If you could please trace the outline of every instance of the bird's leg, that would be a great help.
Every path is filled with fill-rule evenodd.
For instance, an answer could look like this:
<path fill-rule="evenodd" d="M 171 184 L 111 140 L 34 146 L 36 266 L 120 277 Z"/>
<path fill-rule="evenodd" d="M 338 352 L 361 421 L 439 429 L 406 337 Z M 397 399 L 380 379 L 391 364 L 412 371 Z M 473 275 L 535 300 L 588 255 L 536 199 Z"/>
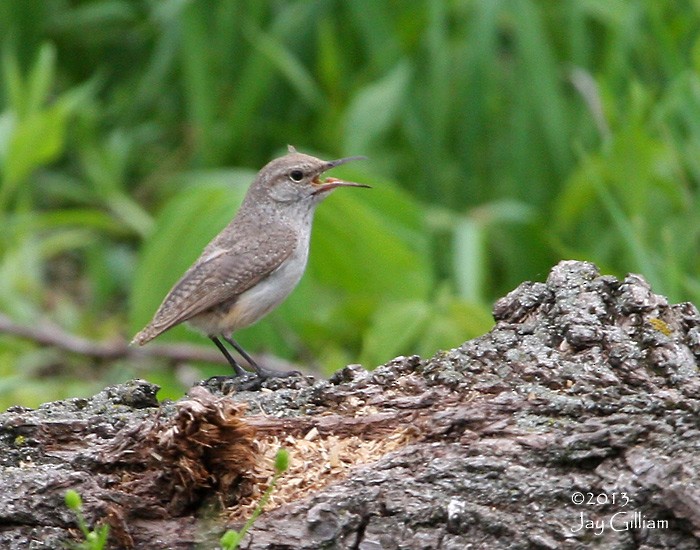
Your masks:
<path fill-rule="evenodd" d="M 238 364 L 218 338 L 214 336 L 210 336 L 210 338 L 216 345 L 223 354 L 235 372 L 237 376 L 242 376 L 248 372 Z M 245 355 L 243 356 L 248 359 Z M 235 349 L 239 349 L 238 347 Z"/>
<path fill-rule="evenodd" d="M 263 379 L 270 378 L 284 378 L 302 374 L 298 371 L 294 370 L 293 371 L 281 372 L 269 369 L 266 369 L 258 365 L 242 347 L 231 337 L 223 336 L 224 339 L 235 348 L 238 352 L 250 365 L 255 371 L 258 376 Z"/>

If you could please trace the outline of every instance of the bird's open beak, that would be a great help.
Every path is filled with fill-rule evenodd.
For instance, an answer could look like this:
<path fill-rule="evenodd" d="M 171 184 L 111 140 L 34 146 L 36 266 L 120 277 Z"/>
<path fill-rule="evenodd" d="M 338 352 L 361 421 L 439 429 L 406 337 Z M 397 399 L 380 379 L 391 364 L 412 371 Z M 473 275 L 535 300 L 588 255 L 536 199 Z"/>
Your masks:
<path fill-rule="evenodd" d="M 320 193 L 329 191 L 338 187 L 357 187 L 370 188 L 369 185 L 352 182 L 338 179 L 331 177 L 327 177 L 323 182 L 319 181 L 317 185 L 318 185 L 313 194 L 315 195 Z"/>
<path fill-rule="evenodd" d="M 317 187 L 313 193 L 313 195 L 329 191 L 338 187 L 359 187 L 370 188 L 370 185 L 363 184 L 342 180 L 337 178 L 329 177 L 322 181 L 317 177 L 312 181 Z M 353 156 L 330 161 L 327 162 L 324 168 L 324 172 L 345 163 L 357 160 L 364 160 L 368 157 L 360 156 Z"/>

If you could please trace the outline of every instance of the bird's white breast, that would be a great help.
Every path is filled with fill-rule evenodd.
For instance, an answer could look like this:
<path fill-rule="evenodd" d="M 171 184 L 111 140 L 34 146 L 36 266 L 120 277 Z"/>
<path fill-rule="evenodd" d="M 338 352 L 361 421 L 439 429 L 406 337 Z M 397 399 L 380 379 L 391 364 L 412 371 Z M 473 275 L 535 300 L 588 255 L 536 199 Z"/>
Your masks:
<path fill-rule="evenodd" d="M 233 302 L 229 309 L 221 308 L 213 308 L 196 316 L 189 320 L 190 325 L 208 335 L 227 335 L 256 322 L 275 308 L 289 295 L 299 282 L 305 270 L 308 258 L 311 227 L 311 210 L 307 223 L 303 223 L 296 231 L 297 239 L 296 247 L 280 266 L 253 286 L 239 295 Z"/>
<path fill-rule="evenodd" d="M 224 317 L 223 323 L 230 332 L 253 324 L 275 308 L 289 295 L 299 282 L 305 270 L 308 257 L 308 245 L 306 246 L 298 246 L 282 265 L 257 284 L 240 295 L 231 311 Z"/>

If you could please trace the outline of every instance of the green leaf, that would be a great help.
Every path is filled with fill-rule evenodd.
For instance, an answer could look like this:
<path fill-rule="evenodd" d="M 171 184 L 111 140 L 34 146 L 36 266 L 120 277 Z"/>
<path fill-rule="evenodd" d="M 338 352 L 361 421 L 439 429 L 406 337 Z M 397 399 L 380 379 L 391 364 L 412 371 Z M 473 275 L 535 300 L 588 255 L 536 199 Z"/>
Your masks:
<path fill-rule="evenodd" d="M 454 252 L 453 256 L 454 274 L 460 296 L 465 299 L 474 302 L 483 301 L 484 280 L 487 266 L 485 264 L 484 229 L 482 224 L 470 217 L 463 217 L 457 222 L 454 232 Z"/>
<path fill-rule="evenodd" d="M 237 548 L 241 541 L 241 536 L 237 531 L 233 530 L 227 530 L 224 534 L 220 539 L 220 544 L 224 550 L 231 550 Z"/>
<path fill-rule="evenodd" d="M 2 53 L 2 80 L 4 83 L 4 93 L 9 109 L 15 112 L 17 116 L 21 116 L 25 113 L 26 98 L 24 92 L 25 86 L 17 58 L 15 49 L 9 45 L 6 39 L 6 43 Z"/>
<path fill-rule="evenodd" d="M 448 293 L 445 289 L 440 289 L 431 315 L 425 330 L 422 334 L 416 350 L 421 356 L 426 357 L 432 356 L 439 350 L 451 349 L 470 339 L 480 336 L 492 328 L 494 323 L 489 306 L 476 304 L 456 298 Z"/>
<path fill-rule="evenodd" d="M 273 67 L 283 75 L 308 106 L 313 107 L 323 106 L 324 96 L 311 74 L 290 49 L 286 47 L 272 35 L 259 30 L 251 25 L 245 27 L 247 38 L 253 47 L 265 56 Z"/>
<path fill-rule="evenodd" d="M 65 133 L 67 113 L 61 106 L 56 105 L 44 111 L 34 112 L 18 123 L 10 141 L 4 164 L 4 172 L 5 184 L 11 189 L 15 188 L 30 172 L 39 166 L 49 163 L 56 159 L 62 150 Z"/>
<path fill-rule="evenodd" d="M 408 60 L 402 60 L 387 74 L 383 78 L 364 87 L 355 96 L 348 108 L 345 124 L 343 143 L 343 150 L 345 154 L 357 154 L 362 151 L 366 151 L 370 144 L 388 132 L 395 123 L 401 110 L 407 92 L 412 70 L 411 65 Z"/>
<path fill-rule="evenodd" d="M 33 66 L 27 82 L 27 96 L 25 100 L 25 105 L 27 113 L 33 113 L 41 109 L 41 107 L 48 98 L 52 87 L 54 83 L 56 56 L 56 52 L 55 47 L 51 44 L 43 44 L 40 49 L 37 59 Z"/>
<path fill-rule="evenodd" d="M 188 105 L 190 122 L 193 126 L 194 136 L 198 142 L 197 152 L 206 164 L 215 164 L 219 160 L 217 144 L 213 139 L 213 128 L 216 117 L 217 93 L 218 91 L 213 63 L 214 59 L 208 37 L 209 29 L 207 24 L 210 6 L 202 2 L 189 2 L 183 10 L 181 20 L 182 46 L 180 50 L 182 58 L 183 88 Z"/>
<path fill-rule="evenodd" d="M 276 474 L 280 474 L 284 472 L 288 469 L 289 465 L 289 453 L 285 448 L 280 448 L 276 454 L 275 458 L 274 469 Z"/>
<path fill-rule="evenodd" d="M 82 505 L 82 500 L 78 492 L 74 490 L 70 489 L 65 492 L 65 500 L 66 506 L 72 510 L 76 511 L 81 509 Z"/>
<path fill-rule="evenodd" d="M 368 330 L 364 333 L 362 352 L 362 363 L 370 367 L 380 364 L 400 354 L 411 354 L 415 352 L 415 344 L 426 327 L 427 322 L 430 316 L 430 307 L 428 303 L 420 301 L 407 301 L 403 302 L 384 303 L 376 309 Z"/>
<path fill-rule="evenodd" d="M 317 46 L 318 54 L 317 69 L 318 77 L 322 82 L 325 88 L 332 91 L 338 91 L 343 78 L 343 59 L 342 52 L 343 48 L 340 42 L 336 28 L 331 18 L 325 18 L 321 20 L 317 30 Z"/>
<path fill-rule="evenodd" d="M 312 241 L 309 269 L 319 282 L 342 289 L 356 296 L 373 299 L 426 298 L 432 283 L 432 274 L 427 237 L 420 205 L 396 186 L 380 180 L 372 189 L 344 189 L 337 192 L 318 208 Z M 372 180 L 362 180 L 374 184 Z"/>

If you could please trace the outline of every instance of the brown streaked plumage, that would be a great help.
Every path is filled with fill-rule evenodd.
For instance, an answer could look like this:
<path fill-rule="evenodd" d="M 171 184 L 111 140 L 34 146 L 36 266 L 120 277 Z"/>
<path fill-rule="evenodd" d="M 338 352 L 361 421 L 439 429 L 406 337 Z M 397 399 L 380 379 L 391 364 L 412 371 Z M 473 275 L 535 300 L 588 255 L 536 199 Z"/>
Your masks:
<path fill-rule="evenodd" d="M 254 323 L 281 303 L 299 282 L 306 265 L 313 214 L 317 206 L 333 188 L 344 186 L 369 187 L 365 185 L 331 178 L 321 181 L 320 175 L 331 168 L 362 157 L 350 157 L 328 162 L 303 154 L 290 147 L 288 154 L 270 162 L 260 170 L 233 221 L 208 244 L 199 258 L 175 285 L 165 298 L 150 323 L 133 338 L 132 344 L 143 345 L 167 330 L 183 322 L 187 322 L 210 337 L 226 357 L 238 375 L 244 372 L 218 338 L 223 337 L 246 359 L 261 377 L 280 375 L 259 367 L 231 337 L 232 332 Z"/>

